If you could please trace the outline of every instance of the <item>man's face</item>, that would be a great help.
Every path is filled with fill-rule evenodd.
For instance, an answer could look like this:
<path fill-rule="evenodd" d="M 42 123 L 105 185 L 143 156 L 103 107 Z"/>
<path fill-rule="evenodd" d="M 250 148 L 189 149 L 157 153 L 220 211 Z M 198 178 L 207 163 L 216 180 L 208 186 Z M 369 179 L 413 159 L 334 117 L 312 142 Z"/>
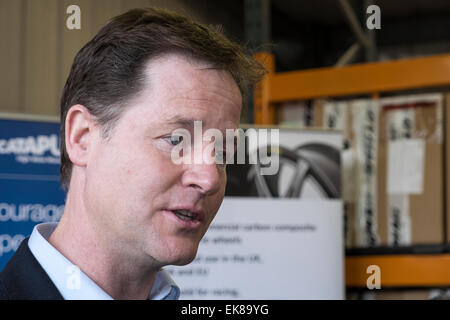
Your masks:
<path fill-rule="evenodd" d="M 170 55 L 148 63 L 146 86 L 126 109 L 114 128 L 109 139 L 105 140 L 100 137 L 100 127 L 92 136 L 92 150 L 86 170 L 86 204 L 92 223 L 98 234 L 102 234 L 105 240 L 114 240 L 110 245 L 113 250 L 124 252 L 165 265 L 171 264 L 182 265 L 191 262 L 195 257 L 199 243 L 217 212 L 223 200 L 226 182 L 225 166 L 218 164 L 185 164 L 177 165 L 171 161 L 171 151 L 179 140 L 170 134 L 176 129 L 184 128 L 190 131 L 193 141 L 193 120 L 201 120 L 204 131 L 210 128 L 218 128 L 225 135 L 225 129 L 236 128 L 239 123 L 241 107 L 241 94 L 235 82 L 229 73 L 220 70 L 208 69 L 205 63 L 192 62 L 178 55 Z M 183 209 L 195 212 L 196 218 L 190 221 L 176 213 Z"/>

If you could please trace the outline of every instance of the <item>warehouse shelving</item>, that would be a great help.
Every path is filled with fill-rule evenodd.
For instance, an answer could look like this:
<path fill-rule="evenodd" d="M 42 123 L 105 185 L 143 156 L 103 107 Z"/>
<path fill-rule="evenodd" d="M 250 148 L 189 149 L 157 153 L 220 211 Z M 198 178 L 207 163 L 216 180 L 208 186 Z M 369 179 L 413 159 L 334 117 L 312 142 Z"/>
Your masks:
<path fill-rule="evenodd" d="M 388 287 L 445 287 L 450 286 L 450 254 L 399 254 L 395 255 L 384 255 L 352 256 L 346 258 L 346 283 L 347 287 L 365 287 L 369 274 L 366 269 L 371 265 L 375 265 L 379 267 L 381 271 L 381 283 L 383 288 Z"/>
<path fill-rule="evenodd" d="M 276 73 L 274 57 L 271 53 L 259 53 L 254 56 L 270 71 L 262 81 L 254 87 L 254 122 L 258 125 L 275 125 L 275 110 L 278 103 L 299 100 L 367 95 L 377 98 L 382 93 L 445 87 L 450 86 L 450 54 L 439 55 L 393 61 L 357 64 L 343 67 L 331 67 L 300 71 Z M 365 287 L 368 276 L 367 267 L 371 265 L 378 265 L 382 271 L 382 287 L 450 287 L 450 253 L 439 254 L 400 254 L 378 255 L 359 255 L 346 257 L 346 287 Z"/>
<path fill-rule="evenodd" d="M 398 60 L 399 61 L 358 64 L 345 67 L 333 67 L 308 70 L 277 73 L 274 72 L 274 56 L 267 53 L 258 53 L 255 57 L 270 71 L 256 87 L 254 97 L 255 124 L 274 124 L 274 104 L 282 102 L 296 100 L 359 95 L 365 94 L 374 95 L 387 92 L 446 86 L 450 86 L 450 54 L 432 56 L 419 58 Z"/>

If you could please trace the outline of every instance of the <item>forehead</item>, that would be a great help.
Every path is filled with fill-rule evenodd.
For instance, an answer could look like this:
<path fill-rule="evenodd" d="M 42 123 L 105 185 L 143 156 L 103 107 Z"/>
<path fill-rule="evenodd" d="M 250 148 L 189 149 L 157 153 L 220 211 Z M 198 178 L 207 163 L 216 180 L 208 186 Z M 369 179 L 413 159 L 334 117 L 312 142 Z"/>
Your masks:
<path fill-rule="evenodd" d="M 148 63 L 145 70 L 146 77 L 144 86 L 139 99 L 156 117 L 151 117 L 155 120 L 167 121 L 176 117 L 201 120 L 211 122 L 227 122 L 235 126 L 235 122 L 239 121 L 242 99 L 238 86 L 230 74 L 226 71 L 211 68 L 208 63 L 195 61 L 182 56 L 174 54 L 155 59 Z"/>

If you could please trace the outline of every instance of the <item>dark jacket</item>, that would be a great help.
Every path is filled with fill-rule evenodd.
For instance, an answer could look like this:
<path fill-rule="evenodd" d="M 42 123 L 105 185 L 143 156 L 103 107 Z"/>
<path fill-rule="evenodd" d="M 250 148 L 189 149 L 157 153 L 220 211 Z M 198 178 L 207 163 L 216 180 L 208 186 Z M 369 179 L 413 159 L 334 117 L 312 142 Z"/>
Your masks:
<path fill-rule="evenodd" d="M 21 244 L 16 252 L 12 257 L 5 267 L 0 273 L 0 300 L 59 300 L 63 299 L 58 290 L 34 256 L 28 246 L 28 237 Z"/>

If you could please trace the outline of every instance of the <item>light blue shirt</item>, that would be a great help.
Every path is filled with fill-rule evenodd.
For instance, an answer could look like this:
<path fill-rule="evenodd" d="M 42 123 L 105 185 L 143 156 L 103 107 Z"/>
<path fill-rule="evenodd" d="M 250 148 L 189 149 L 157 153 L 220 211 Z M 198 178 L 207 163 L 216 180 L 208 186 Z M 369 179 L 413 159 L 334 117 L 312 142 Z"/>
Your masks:
<path fill-rule="evenodd" d="M 50 236 L 57 226 L 57 223 L 43 223 L 35 226 L 28 242 L 28 245 L 32 253 L 42 267 L 48 275 L 65 300 L 112 300 L 112 298 L 91 279 L 48 242 Z M 150 300 L 177 300 L 180 295 L 180 290 L 168 273 L 162 268 L 157 274 L 152 288 L 148 298 Z"/>

